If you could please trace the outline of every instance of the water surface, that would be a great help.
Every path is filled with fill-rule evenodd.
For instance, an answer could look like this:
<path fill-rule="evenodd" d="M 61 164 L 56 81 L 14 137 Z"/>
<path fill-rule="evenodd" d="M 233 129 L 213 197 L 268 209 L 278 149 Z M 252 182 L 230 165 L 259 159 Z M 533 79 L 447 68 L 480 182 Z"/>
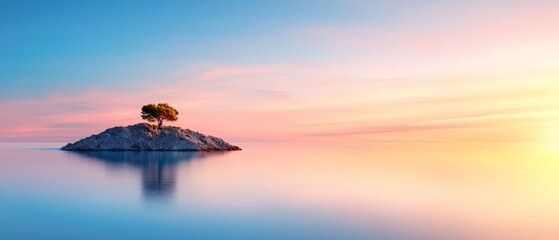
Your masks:
<path fill-rule="evenodd" d="M 3 144 L 0 148 L 0 239 L 262 239 L 534 239 L 559 239 L 559 151 L 549 144 L 251 144 L 243 144 L 243 151 L 210 153 L 204 152 L 66 152 L 53 149 L 58 144 Z"/>

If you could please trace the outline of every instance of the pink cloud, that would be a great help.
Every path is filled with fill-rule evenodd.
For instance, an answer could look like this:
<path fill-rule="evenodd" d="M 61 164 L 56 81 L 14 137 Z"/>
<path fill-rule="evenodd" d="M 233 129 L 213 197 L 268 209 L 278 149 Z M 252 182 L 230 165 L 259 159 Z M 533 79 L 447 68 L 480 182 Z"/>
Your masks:
<path fill-rule="evenodd" d="M 415 8 L 396 21 L 380 25 L 373 22 L 348 25 L 318 25 L 301 30 L 298 40 L 302 45 L 332 53 L 338 60 L 349 61 L 360 61 L 358 68 L 375 70 L 377 76 L 398 77 L 440 76 L 453 74 L 459 76 L 490 74 L 501 74 L 551 68 L 557 65 L 559 61 L 555 56 L 559 49 L 557 44 L 559 40 L 559 29 L 555 27 L 558 23 L 555 14 L 559 9 L 559 4 L 551 1 L 537 1 L 494 4 L 486 4 L 482 1 L 471 1 L 463 3 L 449 2 L 434 6 Z"/>
<path fill-rule="evenodd" d="M 516 44 L 532 40 L 538 41 L 546 37 L 558 37 L 559 31 L 556 27 L 558 21 L 555 16 L 559 6 L 557 2 L 548 1 L 538 2 L 521 2 L 487 5 L 482 2 L 475 3 L 449 3 L 439 7 L 429 5 L 429 8 L 416 8 L 404 15 L 397 21 L 383 25 L 362 23 L 348 26 L 324 25 L 313 26 L 305 29 L 306 36 L 315 41 L 300 39 L 301 41 L 324 47 L 340 47 L 346 50 L 354 49 L 360 51 L 365 49 L 379 51 L 385 50 L 390 51 L 399 50 L 417 52 L 448 51 L 452 50 L 471 51 L 477 48 L 493 47 L 502 44 Z"/>
<path fill-rule="evenodd" d="M 369 141 L 458 141 L 462 140 L 489 141 L 506 140 L 511 141 L 536 140 L 529 132 L 540 126 L 550 124 L 549 118 L 558 113 L 557 72 L 549 71 L 526 72 L 520 75 L 501 75 L 455 78 L 384 78 L 376 77 L 374 69 L 368 70 L 353 62 L 333 62 L 327 61 L 295 64 L 241 66 L 229 65 L 205 65 L 195 71 L 188 69 L 174 76 L 172 82 L 161 82 L 157 87 L 147 86 L 125 91 L 113 90 L 92 90 L 77 92 L 60 93 L 45 97 L 0 102 L 0 110 L 13 113 L 11 117 L 0 119 L 0 141 L 73 141 L 116 125 L 125 125 L 140 122 L 139 111 L 140 105 L 152 102 L 169 102 L 180 110 L 180 120 L 173 124 L 221 137 L 231 141 L 301 141 L 357 139 Z M 524 128 L 514 130 L 515 126 Z"/>

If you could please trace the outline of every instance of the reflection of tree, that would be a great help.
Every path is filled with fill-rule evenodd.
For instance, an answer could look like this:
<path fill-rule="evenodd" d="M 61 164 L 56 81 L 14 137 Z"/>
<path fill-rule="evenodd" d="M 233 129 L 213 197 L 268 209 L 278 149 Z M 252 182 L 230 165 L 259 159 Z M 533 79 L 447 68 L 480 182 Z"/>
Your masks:
<path fill-rule="evenodd" d="M 150 159 L 143 163 L 142 170 L 142 182 L 144 194 L 147 196 L 164 196 L 168 195 L 173 192 L 175 186 L 176 180 L 176 175 L 175 173 L 176 165 L 154 159 Z"/>
<path fill-rule="evenodd" d="M 174 193 L 176 182 L 176 168 L 179 163 L 197 159 L 201 159 L 215 155 L 223 154 L 226 152 L 204 152 L 152 151 L 77 151 L 69 153 L 78 155 L 87 159 L 99 160 L 110 167 L 130 167 L 141 171 L 142 181 L 142 188 L 144 195 L 148 198 L 168 198 Z"/>

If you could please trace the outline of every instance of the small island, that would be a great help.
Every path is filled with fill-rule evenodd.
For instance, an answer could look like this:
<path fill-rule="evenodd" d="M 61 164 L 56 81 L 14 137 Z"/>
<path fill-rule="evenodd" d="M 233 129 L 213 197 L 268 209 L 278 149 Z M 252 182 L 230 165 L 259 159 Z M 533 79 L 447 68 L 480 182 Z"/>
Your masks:
<path fill-rule="evenodd" d="M 165 103 L 149 104 L 142 107 L 142 118 L 150 122 L 157 122 L 156 126 L 146 123 L 140 123 L 124 127 L 114 127 L 106 130 L 101 133 L 85 138 L 74 143 L 70 143 L 60 149 L 74 151 L 213 151 L 242 150 L 237 146 L 232 145 L 219 138 L 207 135 L 187 129 L 183 129 L 179 127 L 167 126 L 162 126 L 163 121 L 174 121 L 178 120 L 178 111 Z"/>

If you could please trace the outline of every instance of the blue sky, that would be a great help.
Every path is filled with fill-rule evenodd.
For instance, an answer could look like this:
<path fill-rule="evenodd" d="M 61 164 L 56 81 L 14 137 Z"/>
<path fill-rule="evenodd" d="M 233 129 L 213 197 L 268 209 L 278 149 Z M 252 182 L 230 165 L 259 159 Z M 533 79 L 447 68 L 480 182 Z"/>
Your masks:
<path fill-rule="evenodd" d="M 279 63 L 320 59 L 335 59 L 348 54 L 343 52 L 332 52 L 313 47 L 314 43 L 306 39 L 307 29 L 317 26 L 328 26 L 339 28 L 356 25 L 366 28 L 375 25 L 386 27 L 426 16 L 430 11 L 420 11 L 428 6 L 443 5 L 445 1 L 346 1 L 338 0 L 304 1 L 291 0 L 277 1 L 43 1 L 19 1 L 1 0 L 0 5 L 0 78 L 3 87 L 0 91 L 2 99 L 49 93 L 57 89 L 62 91 L 102 87 L 107 84 L 124 86 L 139 81 L 162 81 L 170 73 L 192 64 L 210 62 L 233 64 L 248 64 Z"/>
<path fill-rule="evenodd" d="M 354 14 L 356 10 L 334 1 L 119 1 L 2 1 L 0 9 L 0 70 L 3 87 L 0 91 L 2 98 L 8 98 L 47 93 L 55 89 L 70 90 L 108 84 L 128 84 L 137 81 L 161 80 L 167 74 L 190 64 L 200 62 L 222 62 L 239 64 L 270 63 L 320 57 L 321 53 L 297 45 L 293 39 L 306 26 L 332 23 L 339 24 L 359 18 L 372 18 L 376 13 L 359 17 Z"/>
<path fill-rule="evenodd" d="M 236 140 L 328 138 L 375 139 L 382 135 L 381 140 L 440 141 L 506 141 L 541 140 L 540 132 L 555 132 L 555 101 L 559 60 L 558 1 L 495 0 L 445 1 L 440 0 L 408 1 L 317 0 L 313 1 L 0 1 L 0 111 L 11 111 L 11 118 L 0 119 L 0 141 L 68 141 L 117 125 L 137 123 L 139 106 L 152 102 L 168 102 L 184 114 L 176 124 Z M 496 121 L 499 125 L 489 137 L 484 130 Z M 457 128 L 464 130 L 459 134 L 454 133 Z"/>

